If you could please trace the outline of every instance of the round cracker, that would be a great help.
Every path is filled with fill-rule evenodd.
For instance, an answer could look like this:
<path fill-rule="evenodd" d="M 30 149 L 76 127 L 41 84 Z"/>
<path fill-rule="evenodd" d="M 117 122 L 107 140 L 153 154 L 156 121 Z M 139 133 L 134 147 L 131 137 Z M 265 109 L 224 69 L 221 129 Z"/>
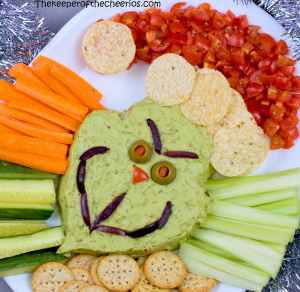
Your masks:
<path fill-rule="evenodd" d="M 74 280 L 69 282 L 68 282 L 64 284 L 64 285 L 59 288 L 59 292 L 79 292 L 87 285 L 86 283 L 81 281 Z"/>
<path fill-rule="evenodd" d="M 189 273 L 182 284 L 179 288 L 179 291 L 184 292 L 209 292 L 212 288 L 216 286 L 217 282 L 216 280 L 210 278 L 206 278 L 199 275 Z"/>
<path fill-rule="evenodd" d="M 98 265 L 97 270 L 97 274 L 99 279 L 104 286 L 108 289 L 112 291 L 127 291 L 133 288 L 138 282 L 140 278 L 140 271 L 138 266 L 135 260 L 128 256 L 124 255 L 111 255 L 102 259 Z"/>
<path fill-rule="evenodd" d="M 231 89 L 227 80 L 220 72 L 215 70 L 209 69 L 202 69 L 197 71 L 197 75 L 195 84 L 192 92 L 191 97 L 188 101 L 181 105 L 181 109 L 184 116 L 192 122 L 198 125 L 203 126 L 207 126 L 215 124 L 221 121 L 225 116 L 229 109 L 229 107 L 232 101 Z"/>
<path fill-rule="evenodd" d="M 132 289 L 132 292 L 169 292 L 172 290 L 168 289 L 164 289 L 160 288 L 154 286 L 148 281 L 143 272 L 142 271 L 141 276 L 139 283 Z"/>
<path fill-rule="evenodd" d="M 232 89 L 231 88 L 232 102 L 227 113 L 222 121 L 216 124 L 215 124 L 208 126 L 208 129 L 213 136 L 220 128 L 221 128 L 225 126 L 227 127 L 231 127 L 233 128 L 238 126 L 239 127 L 245 124 L 249 124 L 256 125 L 255 119 L 254 119 L 252 115 L 248 110 L 243 98 L 238 92 Z"/>
<path fill-rule="evenodd" d="M 60 263 L 54 262 L 49 262 L 42 265 L 33 273 L 32 278 L 32 292 L 39 292 L 41 291 L 46 292 L 58 292 L 60 287 L 66 283 L 70 281 L 74 280 L 74 276 L 71 270 L 67 267 Z"/>
<path fill-rule="evenodd" d="M 186 276 L 187 272 L 185 265 L 178 255 L 168 251 L 161 251 L 163 252 L 158 252 L 151 255 L 146 261 L 144 267 L 144 272 L 146 277 L 151 284 L 160 288 L 168 289 L 172 289 L 177 287 L 181 285 L 183 281 Z"/>
<path fill-rule="evenodd" d="M 82 255 L 78 255 L 69 260 L 69 261 L 67 264 L 67 265 L 70 269 L 79 268 L 85 269 L 88 270 L 90 269 L 91 265 L 93 262 L 97 257 L 96 257 L 92 255 L 84 254 L 80 254 Z"/>
<path fill-rule="evenodd" d="M 136 48 L 134 40 L 131 31 L 126 25 L 108 20 L 107 20 L 97 22 L 90 26 L 84 36 L 82 43 L 82 53 L 87 64 L 96 71 L 102 74 L 115 74 L 126 70 L 132 62 L 135 56 Z"/>
<path fill-rule="evenodd" d="M 217 172 L 227 177 L 245 175 L 256 169 L 265 159 L 270 148 L 270 142 L 268 138 L 258 126 L 246 124 L 242 126 L 233 128 L 229 127 L 224 127 L 217 131 L 214 137 L 214 147 L 211 159 L 211 163 Z"/>
<path fill-rule="evenodd" d="M 106 288 L 95 285 L 88 285 L 90 286 L 86 286 L 79 291 L 81 292 L 109 292 Z"/>
<path fill-rule="evenodd" d="M 193 66 L 188 63 L 184 58 L 178 55 L 168 53 L 170 54 L 165 54 L 158 58 L 150 65 L 146 76 L 145 85 L 146 95 L 153 100 L 162 105 L 165 106 L 180 104 L 189 99 L 192 92 L 196 76 L 196 72 Z"/>
<path fill-rule="evenodd" d="M 92 279 L 95 284 L 99 286 L 103 286 L 103 285 L 99 278 L 97 274 L 97 268 L 100 262 L 104 257 L 105 256 L 97 258 L 93 261 L 93 262 L 90 268 L 90 272 Z"/>
<path fill-rule="evenodd" d="M 92 284 L 93 282 L 92 278 L 88 270 L 80 268 L 73 268 L 75 269 L 71 269 L 73 273 L 75 280 L 85 282 L 89 284 Z"/>

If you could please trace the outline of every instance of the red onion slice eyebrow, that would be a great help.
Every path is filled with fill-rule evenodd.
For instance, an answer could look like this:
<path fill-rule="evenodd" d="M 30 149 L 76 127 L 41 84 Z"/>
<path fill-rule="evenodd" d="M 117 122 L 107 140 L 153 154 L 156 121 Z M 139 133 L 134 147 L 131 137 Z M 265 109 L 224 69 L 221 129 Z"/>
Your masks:
<path fill-rule="evenodd" d="M 173 204 L 169 201 L 168 200 L 160 218 L 154 222 L 149 224 L 146 226 L 142 228 L 132 231 L 128 231 L 118 228 L 109 226 L 101 225 L 96 228 L 97 231 L 100 231 L 106 233 L 123 236 L 127 236 L 133 238 L 139 238 L 151 233 L 157 230 L 158 229 L 162 229 L 167 223 L 172 212 L 172 210 Z"/>
<path fill-rule="evenodd" d="M 80 156 L 80 160 L 82 161 L 86 161 L 97 155 L 106 153 L 106 152 L 110 150 L 110 149 L 104 146 L 99 146 L 91 148 L 86 151 Z"/>
<path fill-rule="evenodd" d="M 199 157 L 197 153 L 188 151 L 167 151 L 163 153 L 163 155 L 172 158 L 178 158 L 195 159 L 199 159 Z"/>
<path fill-rule="evenodd" d="M 162 146 L 162 144 L 160 134 L 157 126 L 155 122 L 151 119 L 147 119 L 147 124 L 151 131 L 154 147 L 156 153 L 161 154 Z"/>
<path fill-rule="evenodd" d="M 124 199 L 126 195 L 126 192 L 114 198 L 112 202 L 105 207 L 105 208 L 94 221 L 92 227 L 92 229 L 96 229 L 99 224 L 109 218 L 119 206 L 121 204 Z"/>
<path fill-rule="evenodd" d="M 76 181 L 78 190 L 80 194 L 82 194 L 86 192 L 84 182 L 85 182 L 86 170 L 86 162 L 87 161 L 83 160 L 81 161 L 80 162 L 77 171 Z"/>
<path fill-rule="evenodd" d="M 90 213 L 89 209 L 87 193 L 82 193 L 80 197 L 81 214 L 84 222 L 89 228 L 90 229 L 91 224 L 90 217 Z"/>

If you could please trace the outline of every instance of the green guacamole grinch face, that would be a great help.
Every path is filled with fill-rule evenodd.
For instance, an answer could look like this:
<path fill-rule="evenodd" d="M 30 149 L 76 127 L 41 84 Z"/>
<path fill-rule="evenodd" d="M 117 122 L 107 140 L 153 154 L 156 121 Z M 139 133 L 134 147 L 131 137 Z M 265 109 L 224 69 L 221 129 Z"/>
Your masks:
<path fill-rule="evenodd" d="M 156 104 L 148 102 L 144 102 L 135 106 L 125 113 L 119 113 L 108 111 L 99 111 L 91 113 L 82 125 L 71 148 L 69 169 L 62 180 L 59 196 L 66 236 L 65 240 L 60 249 L 61 252 L 80 251 L 87 251 L 99 253 L 124 253 L 139 254 L 170 246 L 176 243 L 189 234 L 196 223 L 206 216 L 207 199 L 201 186 L 208 176 L 209 158 L 212 146 L 210 135 L 203 129 L 195 126 L 185 119 L 178 107 L 162 107 Z M 161 162 L 171 163 L 176 171 L 176 175 L 172 181 L 167 184 L 163 184 L 151 177 L 151 170 Z M 145 161 L 134 160 L 130 152 L 132 146 L 137 140 L 146 142 L 152 153 Z M 174 150 L 191 152 L 194 159 L 187 157 L 170 157 L 163 154 Z M 144 175 L 150 178 L 134 184 L 134 170 L 138 168 L 143 169 Z M 160 151 L 154 151 L 157 146 L 157 141 L 149 121 L 153 122 L 159 132 L 162 147 Z M 167 174 L 164 168 L 160 173 L 164 178 Z M 145 149 L 138 148 L 137 153 L 143 154 Z M 88 152 L 91 148 L 95 149 L 93 153 Z"/>

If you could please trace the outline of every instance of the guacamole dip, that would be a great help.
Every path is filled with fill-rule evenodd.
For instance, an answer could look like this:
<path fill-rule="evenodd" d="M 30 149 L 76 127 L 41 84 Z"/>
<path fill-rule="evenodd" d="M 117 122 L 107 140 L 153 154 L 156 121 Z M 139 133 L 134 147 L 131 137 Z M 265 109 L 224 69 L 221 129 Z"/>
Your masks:
<path fill-rule="evenodd" d="M 132 107 L 129 111 L 122 113 L 107 111 L 95 111 L 88 116 L 77 134 L 70 153 L 70 163 L 67 173 L 62 179 L 59 195 L 59 201 L 62 213 L 66 236 L 59 252 L 83 251 L 99 253 L 118 253 L 137 254 L 148 253 L 155 250 L 172 246 L 188 235 L 196 223 L 205 217 L 208 200 L 202 187 L 203 182 L 207 179 L 209 171 L 209 159 L 212 148 L 212 142 L 211 137 L 205 129 L 195 126 L 184 117 L 178 107 L 162 107 L 156 104 L 148 102 L 144 102 Z M 80 195 L 76 182 L 77 169 L 80 162 L 80 156 L 89 149 L 97 146 L 104 146 L 110 148 L 105 154 L 94 156 L 86 162 L 86 171 L 85 184 L 91 221 L 95 219 L 103 209 L 122 193 L 126 193 L 124 200 L 110 217 L 103 224 L 125 230 L 136 230 L 148 225 L 161 217 L 162 213 L 167 202 L 172 202 L 172 211 L 165 226 L 139 238 L 109 234 L 96 230 L 91 232 L 82 218 L 80 200 Z M 138 164 L 130 160 L 128 153 L 130 147 L 136 140 L 143 140 L 153 146 L 153 138 L 147 122 L 148 118 L 153 120 L 159 129 L 162 146 L 162 152 L 175 150 L 195 152 L 199 159 L 177 158 L 170 158 L 153 152 L 150 161 L 144 164 Z M 176 167 L 176 179 L 167 185 L 162 185 L 154 182 L 150 177 L 151 168 L 154 164 L 161 161 L 169 161 Z M 134 166 L 140 167 L 149 175 L 149 179 L 137 184 L 133 184 L 133 170 Z"/>

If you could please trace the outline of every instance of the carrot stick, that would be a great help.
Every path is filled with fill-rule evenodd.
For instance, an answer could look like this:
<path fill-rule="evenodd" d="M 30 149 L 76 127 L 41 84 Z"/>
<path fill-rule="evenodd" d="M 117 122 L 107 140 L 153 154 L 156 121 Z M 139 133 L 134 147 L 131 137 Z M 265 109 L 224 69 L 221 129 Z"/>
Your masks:
<path fill-rule="evenodd" d="M 46 130 L 37 126 L 31 125 L 27 123 L 23 122 L 7 117 L 4 115 L 0 114 L 0 123 L 8 127 L 20 132 L 24 134 L 32 137 L 41 138 L 47 141 L 58 142 L 58 143 L 67 144 L 72 144 L 73 139 L 73 135 L 69 133 L 56 132 L 52 131 Z"/>
<path fill-rule="evenodd" d="M 11 98 L 10 93 L 12 92 L 10 92 L 13 87 L 14 86 L 10 83 L 4 80 L 0 80 L 0 99 L 6 102 L 8 102 Z"/>
<path fill-rule="evenodd" d="M 69 101 L 72 103 L 76 104 L 77 106 L 81 106 L 83 105 L 77 97 L 73 95 L 73 93 L 62 83 L 51 75 L 49 71 L 49 64 L 40 64 L 36 65 L 32 65 L 32 71 L 54 92 L 59 95 L 63 96 Z"/>
<path fill-rule="evenodd" d="M 50 65 L 50 71 L 51 75 L 60 81 L 68 87 L 73 93 L 73 94 L 79 98 L 81 102 L 93 110 L 104 108 L 99 102 L 103 95 L 99 92 L 86 81 L 74 72 L 63 65 L 55 61 L 44 56 L 40 56 L 32 63 L 37 64 L 40 62 L 45 62 L 47 61 Z"/>
<path fill-rule="evenodd" d="M 75 132 L 79 126 L 79 122 L 67 116 L 55 111 L 48 107 L 40 103 L 18 91 L 15 88 L 12 84 L 3 80 L 0 80 L 0 95 L 2 99 L 8 102 L 8 106 L 17 109 L 24 111 L 48 120 L 49 121 L 61 126 L 64 128 Z"/>
<path fill-rule="evenodd" d="M 18 110 L 11 108 L 4 104 L 0 104 L 0 113 L 1 113 L 9 117 L 35 125 L 40 126 L 45 129 L 59 132 L 63 132 L 65 133 L 68 131 L 63 128 L 48 121 L 23 111 Z"/>
<path fill-rule="evenodd" d="M 5 133 L 17 135 L 23 135 L 23 134 L 19 132 L 5 126 L 1 124 L 0 125 L 0 138 L 2 134 Z"/>
<path fill-rule="evenodd" d="M 74 132 L 76 131 L 79 126 L 79 122 L 69 117 L 55 111 L 37 102 L 33 101 L 33 100 L 29 102 L 24 99 L 23 100 L 19 99 L 20 100 L 13 100 L 8 103 L 8 106 L 13 108 L 22 110 L 27 112 L 44 118 L 65 128 Z"/>
<path fill-rule="evenodd" d="M 26 153 L 11 151 L 4 150 L 0 148 L 0 160 L 2 160 L 21 165 L 39 170 L 57 174 L 64 174 L 67 168 L 68 163 L 67 159 L 54 159 L 51 157 Z"/>
<path fill-rule="evenodd" d="M 41 140 L 41 139 L 18 135 L 7 133 L 1 133 L 0 138 L 0 149 L 4 148 L 10 151 L 22 152 L 27 153 L 35 154 L 57 158 L 65 159 L 67 155 L 68 147 L 67 145 L 57 143 L 48 141 Z"/>
<path fill-rule="evenodd" d="M 63 97 L 56 94 L 49 90 L 46 90 L 41 87 L 37 86 L 36 83 L 32 82 L 28 79 L 22 78 L 18 78 L 15 83 L 15 87 L 22 92 L 43 103 L 56 110 L 72 117 L 77 116 L 84 118 L 88 112 L 88 108 L 81 106 L 77 106 L 64 99 Z"/>
<path fill-rule="evenodd" d="M 40 87 L 44 88 L 45 90 L 49 90 L 49 89 L 46 84 L 37 77 L 31 69 L 31 68 L 26 65 L 22 63 L 18 63 L 11 67 L 8 72 L 10 76 L 16 78 L 14 79 L 21 78 L 26 78 L 37 84 Z"/>

